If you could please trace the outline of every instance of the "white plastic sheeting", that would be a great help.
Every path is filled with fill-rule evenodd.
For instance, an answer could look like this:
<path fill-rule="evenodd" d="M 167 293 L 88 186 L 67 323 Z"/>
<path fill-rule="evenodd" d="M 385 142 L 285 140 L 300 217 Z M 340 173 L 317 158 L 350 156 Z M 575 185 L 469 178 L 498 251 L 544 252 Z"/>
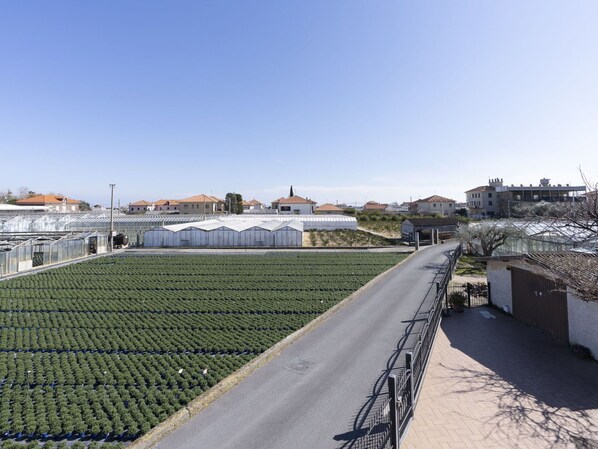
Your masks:
<path fill-rule="evenodd" d="M 144 233 L 144 247 L 301 247 L 303 239 L 303 224 L 298 221 L 281 221 L 273 220 L 269 221 L 247 220 L 243 221 L 231 220 L 208 220 L 199 222 L 179 224 L 157 227 Z"/>
<path fill-rule="evenodd" d="M 259 220 L 264 220 L 284 222 L 291 219 L 302 222 L 305 230 L 329 230 L 344 229 L 357 230 L 358 227 L 357 218 L 343 215 L 298 215 L 294 216 L 284 215 L 259 215 Z M 248 219 L 247 215 L 241 216 L 231 215 L 222 219 L 225 221 L 243 221 Z"/>

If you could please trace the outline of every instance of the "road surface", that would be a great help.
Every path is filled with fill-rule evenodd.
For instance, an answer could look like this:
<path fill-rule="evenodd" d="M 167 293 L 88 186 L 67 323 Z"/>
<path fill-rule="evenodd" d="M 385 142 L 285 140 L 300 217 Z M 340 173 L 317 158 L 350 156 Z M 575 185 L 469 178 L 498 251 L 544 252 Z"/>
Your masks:
<path fill-rule="evenodd" d="M 373 403 L 386 397 L 386 378 L 391 371 L 404 365 L 404 353 L 413 346 L 416 332 L 430 305 L 422 303 L 428 291 L 435 288 L 433 281 L 438 270 L 456 244 L 444 244 L 428 248 L 416 253 L 315 330 L 301 338 L 282 352 L 280 356 L 253 373 L 236 387 L 154 446 L 160 449 L 330 449 L 349 448 L 358 438 Z"/>

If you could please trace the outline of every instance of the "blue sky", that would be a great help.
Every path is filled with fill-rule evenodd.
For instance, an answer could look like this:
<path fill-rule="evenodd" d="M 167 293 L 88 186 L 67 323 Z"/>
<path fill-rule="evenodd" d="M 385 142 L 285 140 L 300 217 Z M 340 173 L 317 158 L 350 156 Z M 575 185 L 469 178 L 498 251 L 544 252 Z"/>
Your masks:
<path fill-rule="evenodd" d="M 181 198 L 201 193 L 223 196 L 231 190 L 266 202 L 286 194 L 291 183 L 296 193 L 323 202 L 401 201 L 437 194 L 464 200 L 464 190 L 486 183 L 489 177 L 502 177 L 508 184 L 535 183 L 545 176 L 557 183 L 580 183 L 579 166 L 591 179 L 598 180 L 598 8 L 597 1 L 292 1 L 52 1 L 0 1 L 0 190 L 25 186 L 40 192 L 57 192 L 94 203 L 109 202 L 108 183 L 117 183 L 116 197 L 124 204 L 138 199 Z"/>

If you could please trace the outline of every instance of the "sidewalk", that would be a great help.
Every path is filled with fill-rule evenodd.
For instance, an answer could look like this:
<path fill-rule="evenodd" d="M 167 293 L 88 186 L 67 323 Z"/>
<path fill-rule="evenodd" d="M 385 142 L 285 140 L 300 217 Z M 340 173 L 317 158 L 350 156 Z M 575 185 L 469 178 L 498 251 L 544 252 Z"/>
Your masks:
<path fill-rule="evenodd" d="M 415 415 L 416 417 L 402 448 L 407 449 L 519 448 L 523 449 L 558 448 L 591 449 L 598 448 L 598 362 L 578 359 L 568 349 L 540 331 L 525 325 L 490 308 L 476 307 L 444 319 L 439 330 Z"/>

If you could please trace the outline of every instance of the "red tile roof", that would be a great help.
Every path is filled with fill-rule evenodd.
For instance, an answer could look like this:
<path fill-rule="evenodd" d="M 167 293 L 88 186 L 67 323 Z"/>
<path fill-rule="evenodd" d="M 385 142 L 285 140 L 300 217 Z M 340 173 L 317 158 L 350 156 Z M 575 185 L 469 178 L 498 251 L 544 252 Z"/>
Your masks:
<path fill-rule="evenodd" d="M 485 192 L 492 191 L 492 192 L 496 190 L 495 187 L 491 186 L 479 186 L 477 187 L 469 190 L 464 193 L 483 192 Z"/>
<path fill-rule="evenodd" d="M 39 195 L 15 201 L 17 205 L 34 205 L 57 204 L 61 204 L 66 202 L 68 204 L 79 204 L 80 201 L 56 195 Z"/>
<path fill-rule="evenodd" d="M 129 204 L 129 206 L 151 206 L 152 203 L 145 200 L 140 200 Z"/>
<path fill-rule="evenodd" d="M 316 212 L 322 211 L 331 212 L 331 211 L 338 212 L 343 212 L 343 209 L 340 208 L 332 204 L 328 203 L 327 203 L 320 206 L 315 209 Z"/>
<path fill-rule="evenodd" d="M 279 198 L 278 200 L 274 201 L 275 203 L 286 204 L 316 204 L 316 202 L 299 196 L 292 196 L 294 197 L 284 198 Z"/>
<path fill-rule="evenodd" d="M 179 200 L 166 200 L 162 199 L 157 201 L 154 203 L 156 206 L 162 206 L 167 205 L 174 206 L 179 204 Z"/>
<path fill-rule="evenodd" d="M 194 196 L 181 200 L 179 200 L 179 203 L 217 203 L 219 202 L 224 203 L 224 200 L 220 199 L 216 197 L 203 194 L 199 194 L 199 195 Z"/>
<path fill-rule="evenodd" d="M 368 202 L 364 204 L 364 209 L 367 210 L 384 210 L 389 206 L 386 204 L 382 204 L 375 201 L 368 201 Z"/>
<path fill-rule="evenodd" d="M 425 202 L 431 203 L 434 202 L 450 202 L 455 203 L 456 201 L 455 200 L 444 197 L 438 195 L 434 195 L 426 198 L 415 200 L 416 203 Z"/>

